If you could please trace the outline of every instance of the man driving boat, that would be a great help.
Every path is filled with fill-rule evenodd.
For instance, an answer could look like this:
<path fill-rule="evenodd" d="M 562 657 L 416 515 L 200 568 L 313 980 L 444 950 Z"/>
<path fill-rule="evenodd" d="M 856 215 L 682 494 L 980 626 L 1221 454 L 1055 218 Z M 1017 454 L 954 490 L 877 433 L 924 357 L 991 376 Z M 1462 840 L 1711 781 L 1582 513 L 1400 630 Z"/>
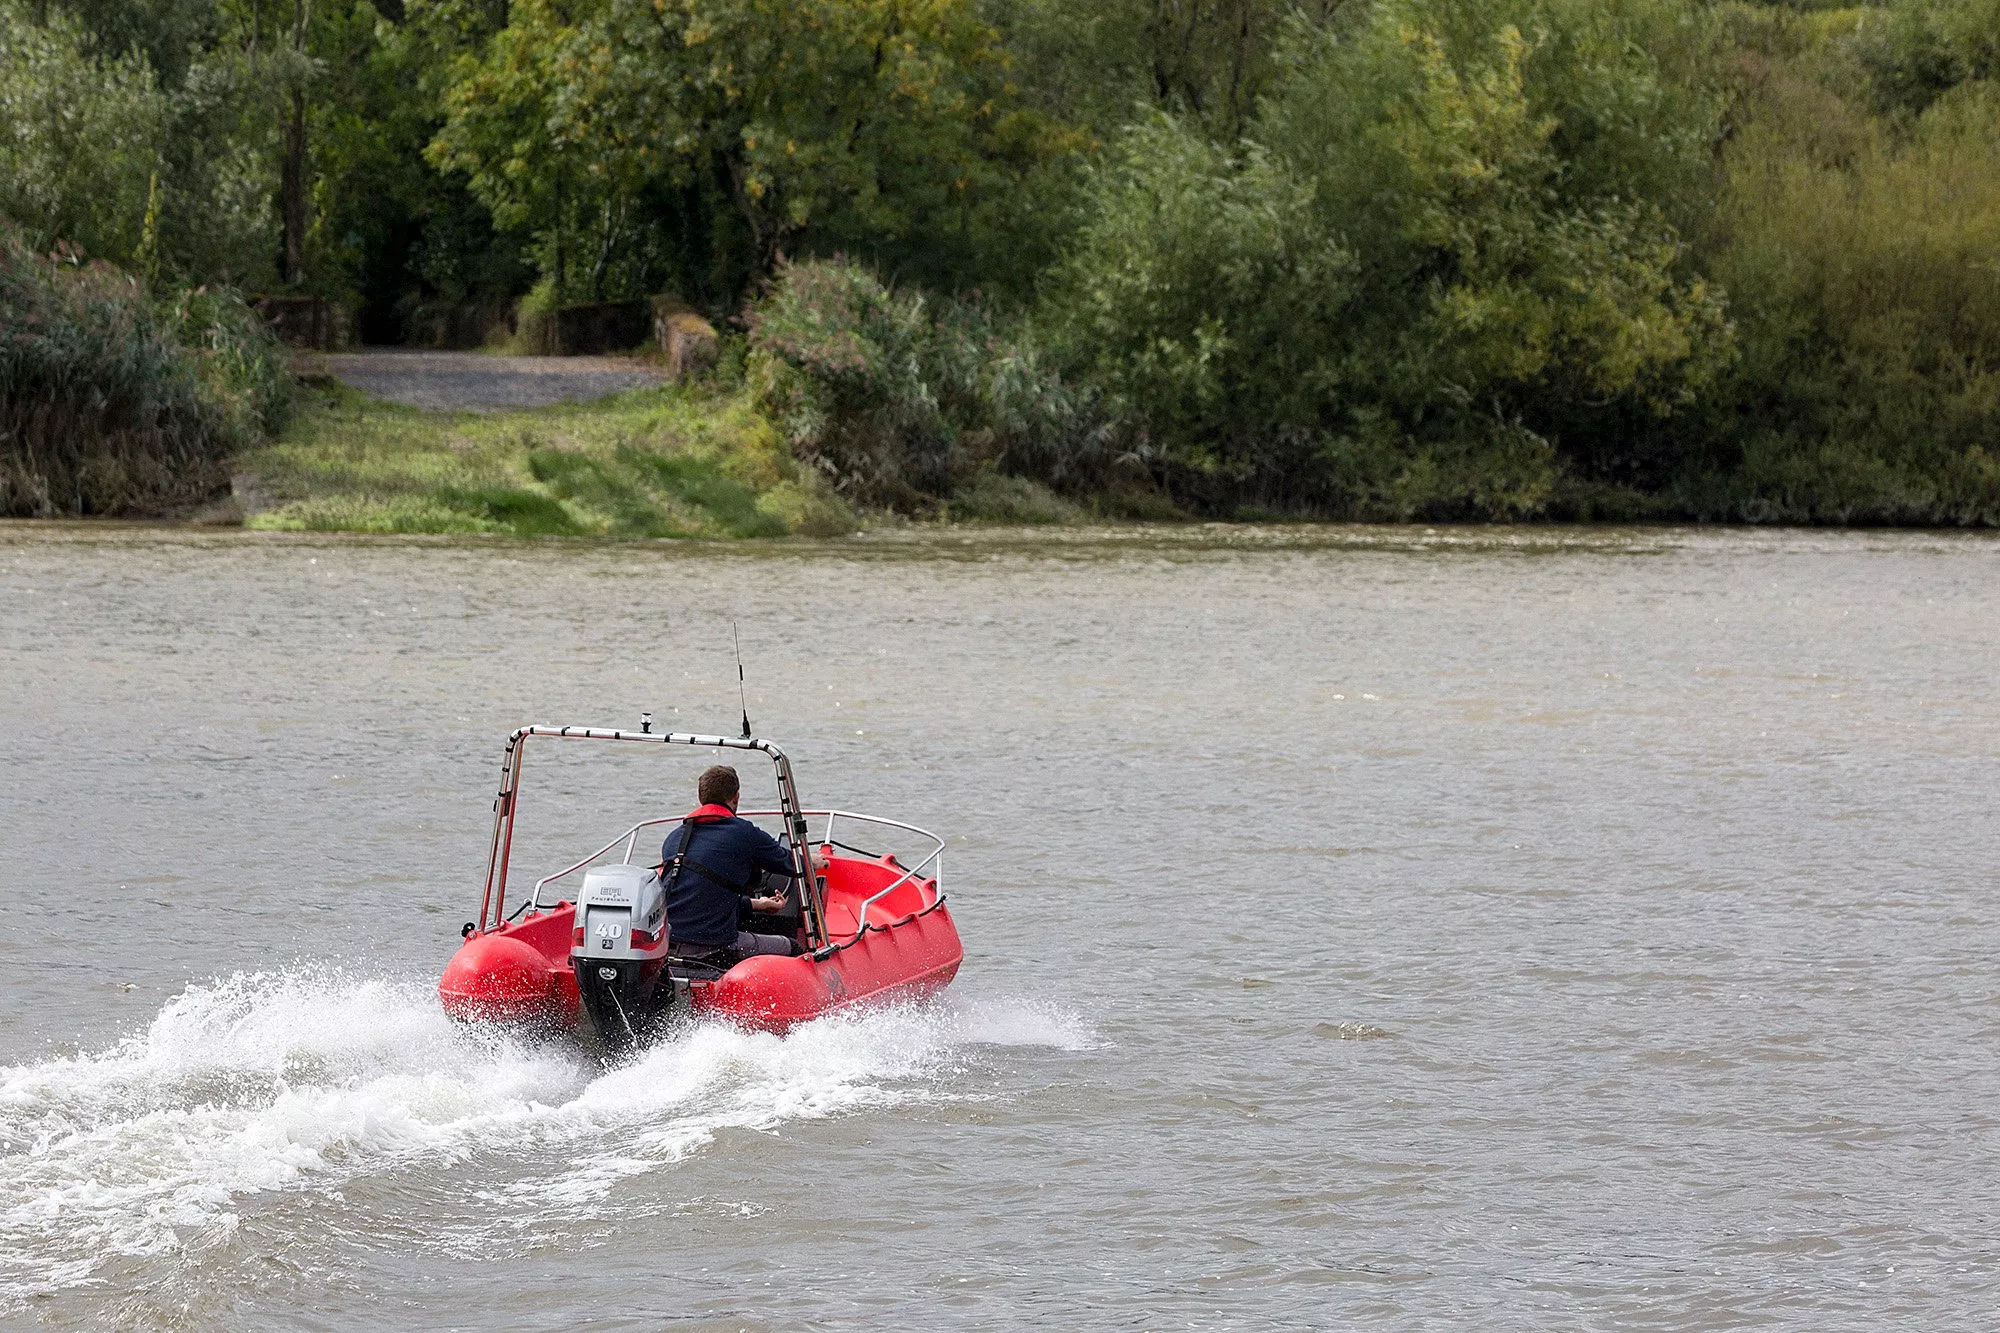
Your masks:
<path fill-rule="evenodd" d="M 751 932 L 739 929 L 739 907 L 746 898 L 753 913 L 776 913 L 784 910 L 794 868 L 791 853 L 769 834 L 736 814 L 740 801 L 740 782 L 734 767 L 716 765 L 701 773 L 696 790 L 700 804 L 662 843 L 662 876 L 666 885 L 669 934 L 673 953 L 697 958 L 728 950 L 745 957 L 755 954 L 793 955 L 801 951 L 793 938 Z M 758 897 L 753 886 L 759 870 L 778 878 L 776 893 Z"/>

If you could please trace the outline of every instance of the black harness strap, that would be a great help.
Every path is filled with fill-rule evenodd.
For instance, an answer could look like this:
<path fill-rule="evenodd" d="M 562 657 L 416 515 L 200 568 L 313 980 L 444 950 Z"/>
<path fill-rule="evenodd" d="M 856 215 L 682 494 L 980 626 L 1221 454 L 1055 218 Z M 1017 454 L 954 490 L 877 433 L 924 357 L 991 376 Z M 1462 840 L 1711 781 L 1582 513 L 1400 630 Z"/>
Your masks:
<path fill-rule="evenodd" d="M 691 857 L 688 852 L 697 820 L 691 816 L 682 821 L 680 842 L 674 858 L 663 867 L 662 879 L 664 888 L 671 893 L 683 868 L 690 868 L 719 885 L 740 896 L 748 893 L 754 880 L 736 882 Z"/>

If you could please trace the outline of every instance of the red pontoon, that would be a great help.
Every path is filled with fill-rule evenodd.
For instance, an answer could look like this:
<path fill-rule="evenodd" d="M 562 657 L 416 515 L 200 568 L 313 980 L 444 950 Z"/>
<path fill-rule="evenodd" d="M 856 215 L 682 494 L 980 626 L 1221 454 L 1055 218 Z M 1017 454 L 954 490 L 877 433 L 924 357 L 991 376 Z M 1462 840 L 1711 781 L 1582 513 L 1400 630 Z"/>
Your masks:
<path fill-rule="evenodd" d="M 676 1006 L 778 1032 L 841 1007 L 866 1001 L 921 996 L 949 983 L 964 955 L 941 889 L 943 840 L 914 826 L 848 811 L 801 809 L 788 760 L 777 747 L 760 739 L 652 732 L 649 715 L 640 730 L 533 726 L 517 730 L 508 742 L 479 917 L 463 929 L 464 942 L 445 969 L 438 991 L 446 1011 L 462 1019 L 574 1026 L 585 1016 L 610 1045 L 624 1045 Z M 651 866 L 658 848 L 641 834 L 680 823 L 680 816 L 642 820 L 584 859 L 538 881 L 510 915 L 507 910 L 508 872 L 524 749 L 531 738 L 679 745 L 759 752 L 774 762 L 780 808 L 741 814 L 778 819 L 795 864 L 784 914 L 755 921 L 758 930 L 787 932 L 805 952 L 795 956 L 752 956 L 725 967 L 677 956 L 665 924 L 663 890 Z M 871 853 L 843 839 L 868 840 L 871 832 L 926 839 L 930 851 L 907 868 L 894 855 Z M 817 840 L 809 836 L 809 819 L 820 826 Z"/>

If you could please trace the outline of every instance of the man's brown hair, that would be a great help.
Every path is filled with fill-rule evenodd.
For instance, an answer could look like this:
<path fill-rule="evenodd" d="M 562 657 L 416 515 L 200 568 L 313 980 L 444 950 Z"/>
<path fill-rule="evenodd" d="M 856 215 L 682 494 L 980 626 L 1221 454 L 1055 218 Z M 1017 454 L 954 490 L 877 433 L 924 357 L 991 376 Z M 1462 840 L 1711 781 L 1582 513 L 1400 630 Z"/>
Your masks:
<path fill-rule="evenodd" d="M 737 799 L 740 789 L 738 774 L 732 766 L 716 765 L 705 770 L 698 780 L 698 800 L 705 805 L 727 805 Z"/>

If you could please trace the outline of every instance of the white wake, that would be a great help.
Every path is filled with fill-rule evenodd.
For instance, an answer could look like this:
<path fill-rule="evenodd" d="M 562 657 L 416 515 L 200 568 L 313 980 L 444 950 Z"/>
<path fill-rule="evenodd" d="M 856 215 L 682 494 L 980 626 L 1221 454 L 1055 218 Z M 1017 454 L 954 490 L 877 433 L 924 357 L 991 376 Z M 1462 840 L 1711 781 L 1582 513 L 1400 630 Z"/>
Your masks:
<path fill-rule="evenodd" d="M 542 1150 L 555 1167 L 544 1179 L 511 1180 L 504 1192 L 576 1207 L 596 1200 L 624 1177 L 669 1166 L 729 1127 L 757 1128 L 952 1095 L 952 1076 L 969 1047 L 1019 1044 L 1083 1050 L 1095 1039 L 1078 1019 L 1053 1009 L 939 1004 L 822 1020 L 782 1038 L 715 1025 L 695 1025 L 609 1071 L 565 1041 L 535 1042 L 453 1024 L 428 989 L 330 972 L 250 973 L 192 986 L 162 1008 L 145 1031 L 91 1054 L 0 1068 L 0 1292 L 11 1300 L 83 1281 L 106 1256 L 159 1254 L 234 1220 L 235 1201 L 265 1191 L 335 1187 L 356 1176 L 471 1159 L 494 1142 Z"/>

